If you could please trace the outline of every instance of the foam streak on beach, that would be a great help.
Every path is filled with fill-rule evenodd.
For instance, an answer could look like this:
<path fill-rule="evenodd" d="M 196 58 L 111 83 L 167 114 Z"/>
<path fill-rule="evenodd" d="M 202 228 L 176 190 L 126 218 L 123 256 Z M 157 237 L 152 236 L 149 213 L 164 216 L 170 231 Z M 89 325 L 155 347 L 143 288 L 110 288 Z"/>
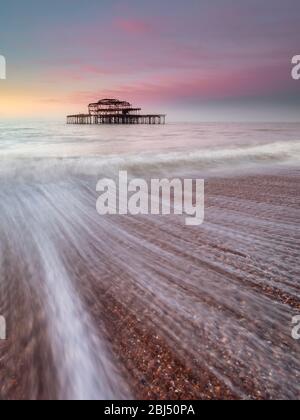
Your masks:
<path fill-rule="evenodd" d="M 51 123 L 46 131 L 39 123 L 1 123 L 0 148 L 0 312 L 7 320 L 8 339 L 0 342 L 0 399 L 106 399 L 139 398 L 153 399 L 256 398 L 299 398 L 300 361 L 299 343 L 291 337 L 292 317 L 300 313 L 299 283 L 300 211 L 300 124 L 225 125 L 170 125 L 152 128 L 146 127 L 68 127 Z M 102 177 L 118 178 L 118 170 L 127 170 L 131 177 L 182 177 L 204 178 L 206 182 L 205 223 L 197 227 L 186 227 L 182 216 L 99 216 L 96 211 L 96 183 Z"/>

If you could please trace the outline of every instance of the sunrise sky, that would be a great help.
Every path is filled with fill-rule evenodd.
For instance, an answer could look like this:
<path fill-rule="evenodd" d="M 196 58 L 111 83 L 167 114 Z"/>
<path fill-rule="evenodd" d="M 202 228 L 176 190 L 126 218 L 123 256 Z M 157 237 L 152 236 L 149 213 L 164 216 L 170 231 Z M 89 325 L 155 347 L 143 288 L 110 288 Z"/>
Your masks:
<path fill-rule="evenodd" d="M 291 79 L 291 58 L 300 53 L 299 34 L 300 0 L 148 0 L 54 0 L 50 1 L 32 0 L 2 0 L 0 12 L 0 53 L 7 59 L 7 81 L 0 81 L 0 117 L 63 118 L 69 113 L 85 112 L 87 103 L 106 97 L 115 97 L 133 102 L 148 111 L 167 112 L 171 120 L 215 121 L 256 120 L 300 120 L 300 83 Z"/>

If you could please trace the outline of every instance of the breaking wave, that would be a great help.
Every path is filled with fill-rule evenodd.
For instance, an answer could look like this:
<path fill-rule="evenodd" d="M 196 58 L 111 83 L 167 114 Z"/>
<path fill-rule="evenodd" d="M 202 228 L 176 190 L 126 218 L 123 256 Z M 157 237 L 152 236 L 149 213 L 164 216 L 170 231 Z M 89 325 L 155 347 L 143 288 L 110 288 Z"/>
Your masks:
<path fill-rule="evenodd" d="M 185 150 L 157 150 L 120 153 L 113 141 L 109 153 L 78 154 L 62 153 L 65 145 L 54 144 L 57 156 L 35 153 L 19 153 L 3 153 L 0 170 L 0 314 L 8 318 L 8 343 L 0 348 L 0 398 L 63 399 L 130 398 L 134 392 L 133 377 L 140 385 L 142 373 L 134 363 L 129 374 L 125 365 L 128 348 L 121 347 L 119 355 L 113 347 L 114 335 L 129 331 L 130 316 L 139 319 L 143 329 L 152 330 L 166 342 L 172 354 L 190 367 L 197 378 L 206 370 L 238 398 L 298 398 L 300 367 L 298 345 L 291 337 L 291 318 L 299 309 L 299 224 L 299 170 L 300 150 L 300 143 L 295 141 L 281 141 L 240 145 L 207 145 L 203 148 L 190 147 Z M 100 217 L 95 211 L 96 199 L 95 186 L 99 176 L 116 177 L 119 169 L 126 169 L 133 176 L 171 176 L 178 175 L 207 176 L 206 217 L 203 227 L 188 229 L 177 216 L 163 217 L 141 216 L 135 218 L 126 216 Z M 219 391 L 209 381 L 203 388 L 215 397 Z M 117 314 L 119 305 L 127 311 L 127 318 Z M 139 347 L 134 335 L 130 337 L 130 346 Z M 262 177 L 257 175 L 259 168 L 271 172 Z M 142 361 L 148 350 L 144 348 L 139 356 Z M 41 146 L 44 140 L 37 135 L 36 143 Z M 22 136 L 31 139 L 30 134 L 21 130 Z"/>
<path fill-rule="evenodd" d="M 32 180 L 43 181 L 52 181 L 69 178 L 75 176 L 117 176 L 119 170 L 126 170 L 134 175 L 141 176 L 148 176 L 154 174 L 160 174 L 165 177 L 175 172 L 184 174 L 201 172 L 206 173 L 240 170 L 245 171 L 261 167 L 265 168 L 273 164 L 292 165 L 297 166 L 300 161 L 300 142 L 293 141 L 244 147 L 217 148 L 180 152 L 125 155 L 110 155 L 90 157 L 38 158 L 4 158 L 1 163 L 0 176 L 2 180 L 18 180 L 23 182 Z"/>

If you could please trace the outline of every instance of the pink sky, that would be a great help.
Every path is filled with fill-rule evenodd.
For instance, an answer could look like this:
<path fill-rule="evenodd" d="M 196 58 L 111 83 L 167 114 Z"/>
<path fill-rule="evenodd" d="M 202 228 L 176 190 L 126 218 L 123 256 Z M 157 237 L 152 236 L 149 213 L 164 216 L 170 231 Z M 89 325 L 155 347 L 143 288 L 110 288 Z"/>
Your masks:
<path fill-rule="evenodd" d="M 42 5 L 36 0 L 31 0 L 15 9 L 9 2 L 2 6 L 0 21 L 0 53 L 6 56 L 8 64 L 8 79 L 0 84 L 1 94 L 0 115 L 63 116 L 68 113 L 85 111 L 87 103 L 109 96 L 125 99 L 149 109 L 168 113 L 177 117 L 179 110 L 189 110 L 194 120 L 206 107 L 212 112 L 211 119 L 218 118 L 222 109 L 240 109 L 244 107 L 249 116 L 256 110 L 265 108 L 267 117 L 273 108 L 282 114 L 281 106 L 285 111 L 286 117 L 299 114 L 300 88 L 290 77 L 292 56 L 297 53 L 298 43 L 300 6 L 298 1 L 290 0 L 284 2 L 277 0 L 243 0 L 237 3 L 231 0 L 200 1 L 192 0 L 185 2 L 174 0 L 170 2 L 121 1 L 91 0 L 88 8 L 78 1 L 73 1 L 71 9 L 67 0 L 54 0 L 51 5 Z"/>

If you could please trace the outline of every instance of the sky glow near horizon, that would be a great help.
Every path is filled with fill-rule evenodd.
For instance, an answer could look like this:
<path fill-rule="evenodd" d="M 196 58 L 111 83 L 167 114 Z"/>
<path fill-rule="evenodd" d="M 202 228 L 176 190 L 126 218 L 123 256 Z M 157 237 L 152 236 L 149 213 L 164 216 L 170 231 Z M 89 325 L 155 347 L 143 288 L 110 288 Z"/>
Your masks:
<path fill-rule="evenodd" d="M 186 0 L 159 1 L 129 0 L 91 0 L 84 2 L 77 0 L 54 0 L 50 2 L 31 0 L 24 1 L 4 0 L 1 5 L 0 18 L 0 52 L 7 60 L 7 81 L 0 81 L 0 117 L 62 118 L 69 113 L 85 112 L 87 103 L 106 97 L 117 97 L 141 106 L 148 111 L 167 112 L 170 120 L 203 121 L 220 121 L 263 120 L 267 121 L 300 120 L 300 83 L 291 79 L 291 58 L 300 53 L 299 34 L 300 2 L 295 0 L 240 0 Z"/>

